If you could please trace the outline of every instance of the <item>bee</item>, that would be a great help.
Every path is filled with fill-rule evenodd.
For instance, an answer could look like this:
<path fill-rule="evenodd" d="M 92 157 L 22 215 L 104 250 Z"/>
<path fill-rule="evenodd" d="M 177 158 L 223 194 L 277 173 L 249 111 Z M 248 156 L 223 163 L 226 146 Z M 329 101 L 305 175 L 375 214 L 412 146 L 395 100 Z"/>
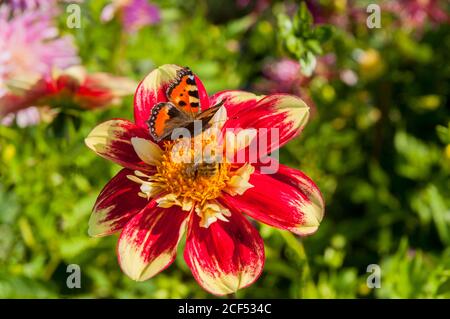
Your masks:
<path fill-rule="evenodd" d="M 219 171 L 220 167 L 220 163 L 216 163 L 216 162 L 211 163 L 199 162 L 201 163 L 196 163 L 188 168 L 186 171 L 188 175 L 194 178 L 200 177 L 212 177 L 216 175 Z"/>

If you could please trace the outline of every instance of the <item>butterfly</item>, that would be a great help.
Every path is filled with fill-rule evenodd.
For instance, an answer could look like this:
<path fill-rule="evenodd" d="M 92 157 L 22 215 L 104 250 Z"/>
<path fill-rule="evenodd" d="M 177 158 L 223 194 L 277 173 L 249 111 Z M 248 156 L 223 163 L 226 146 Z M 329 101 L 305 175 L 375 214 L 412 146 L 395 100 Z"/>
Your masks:
<path fill-rule="evenodd" d="M 223 101 L 203 111 L 200 101 L 198 89 L 194 75 L 188 67 L 184 67 L 177 72 L 176 80 L 169 85 L 166 92 L 168 102 L 161 102 L 156 104 L 153 108 L 149 119 L 147 122 L 151 136 L 157 142 L 164 140 L 169 139 L 176 128 L 187 128 L 192 136 L 194 133 L 194 121 L 201 121 L 202 127 L 202 131 L 209 127 L 208 123 L 216 113 L 223 103 Z"/>

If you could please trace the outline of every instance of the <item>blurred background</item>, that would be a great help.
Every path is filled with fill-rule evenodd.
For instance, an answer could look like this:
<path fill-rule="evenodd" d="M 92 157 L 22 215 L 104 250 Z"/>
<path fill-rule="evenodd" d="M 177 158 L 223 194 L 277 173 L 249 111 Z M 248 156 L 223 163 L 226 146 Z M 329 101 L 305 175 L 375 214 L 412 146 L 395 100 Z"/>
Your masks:
<path fill-rule="evenodd" d="M 138 82 L 155 67 L 167 63 L 189 66 L 202 80 L 210 94 L 226 89 L 243 89 L 262 94 L 285 92 L 299 95 L 311 106 L 312 116 L 303 134 L 281 150 L 281 162 L 304 171 L 318 184 L 326 200 L 326 214 L 318 233 L 304 239 L 263 225 L 257 225 L 265 242 L 267 259 L 263 275 L 254 285 L 237 293 L 238 298 L 450 298 L 450 114 L 448 105 L 450 69 L 448 61 L 450 49 L 449 2 L 435 0 L 379 1 L 333 0 L 301 1 L 237 0 L 135 0 L 105 1 L 10 0 L 0 3 L 0 298 L 185 298 L 212 297 L 197 285 L 180 254 L 173 266 L 147 282 L 135 283 L 120 271 L 115 251 L 117 236 L 91 239 L 87 234 L 89 216 L 97 195 L 119 167 L 97 156 L 86 148 L 83 140 L 96 124 L 115 117 L 132 119 L 133 93 Z M 70 263 L 81 266 L 81 288 L 69 289 L 66 284 Z M 381 266 L 381 288 L 370 289 L 366 283 L 370 263 Z"/>

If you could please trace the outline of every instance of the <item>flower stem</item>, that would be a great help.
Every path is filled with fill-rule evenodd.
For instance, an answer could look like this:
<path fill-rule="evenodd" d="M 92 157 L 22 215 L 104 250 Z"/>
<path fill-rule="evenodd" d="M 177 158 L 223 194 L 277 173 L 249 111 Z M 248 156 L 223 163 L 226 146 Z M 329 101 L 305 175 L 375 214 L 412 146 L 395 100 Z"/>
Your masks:
<path fill-rule="evenodd" d="M 314 285 L 311 276 L 311 272 L 307 255 L 303 244 L 301 240 L 300 240 L 291 233 L 286 231 L 281 231 L 280 229 L 280 233 L 288 246 L 295 252 L 300 262 L 302 269 L 301 268 L 300 285 L 301 285 L 300 290 L 300 294 L 302 294 L 302 290 L 307 285 Z"/>

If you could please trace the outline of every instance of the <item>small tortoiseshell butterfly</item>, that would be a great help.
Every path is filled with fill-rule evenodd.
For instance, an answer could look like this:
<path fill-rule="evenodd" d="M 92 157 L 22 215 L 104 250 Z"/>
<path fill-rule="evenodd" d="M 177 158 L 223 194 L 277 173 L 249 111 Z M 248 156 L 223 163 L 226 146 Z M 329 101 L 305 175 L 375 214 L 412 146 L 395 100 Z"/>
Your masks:
<path fill-rule="evenodd" d="M 153 107 L 151 115 L 148 122 L 150 133 L 156 142 L 170 138 L 174 129 L 179 128 L 187 128 L 193 135 L 194 125 L 194 121 L 198 120 L 202 122 L 202 130 L 208 128 L 208 123 L 223 103 L 222 102 L 204 111 L 201 110 L 198 88 L 196 83 L 195 76 L 189 68 L 185 67 L 177 72 L 176 80 L 168 86 L 166 93 L 169 102 L 162 102 L 157 104 Z"/>

